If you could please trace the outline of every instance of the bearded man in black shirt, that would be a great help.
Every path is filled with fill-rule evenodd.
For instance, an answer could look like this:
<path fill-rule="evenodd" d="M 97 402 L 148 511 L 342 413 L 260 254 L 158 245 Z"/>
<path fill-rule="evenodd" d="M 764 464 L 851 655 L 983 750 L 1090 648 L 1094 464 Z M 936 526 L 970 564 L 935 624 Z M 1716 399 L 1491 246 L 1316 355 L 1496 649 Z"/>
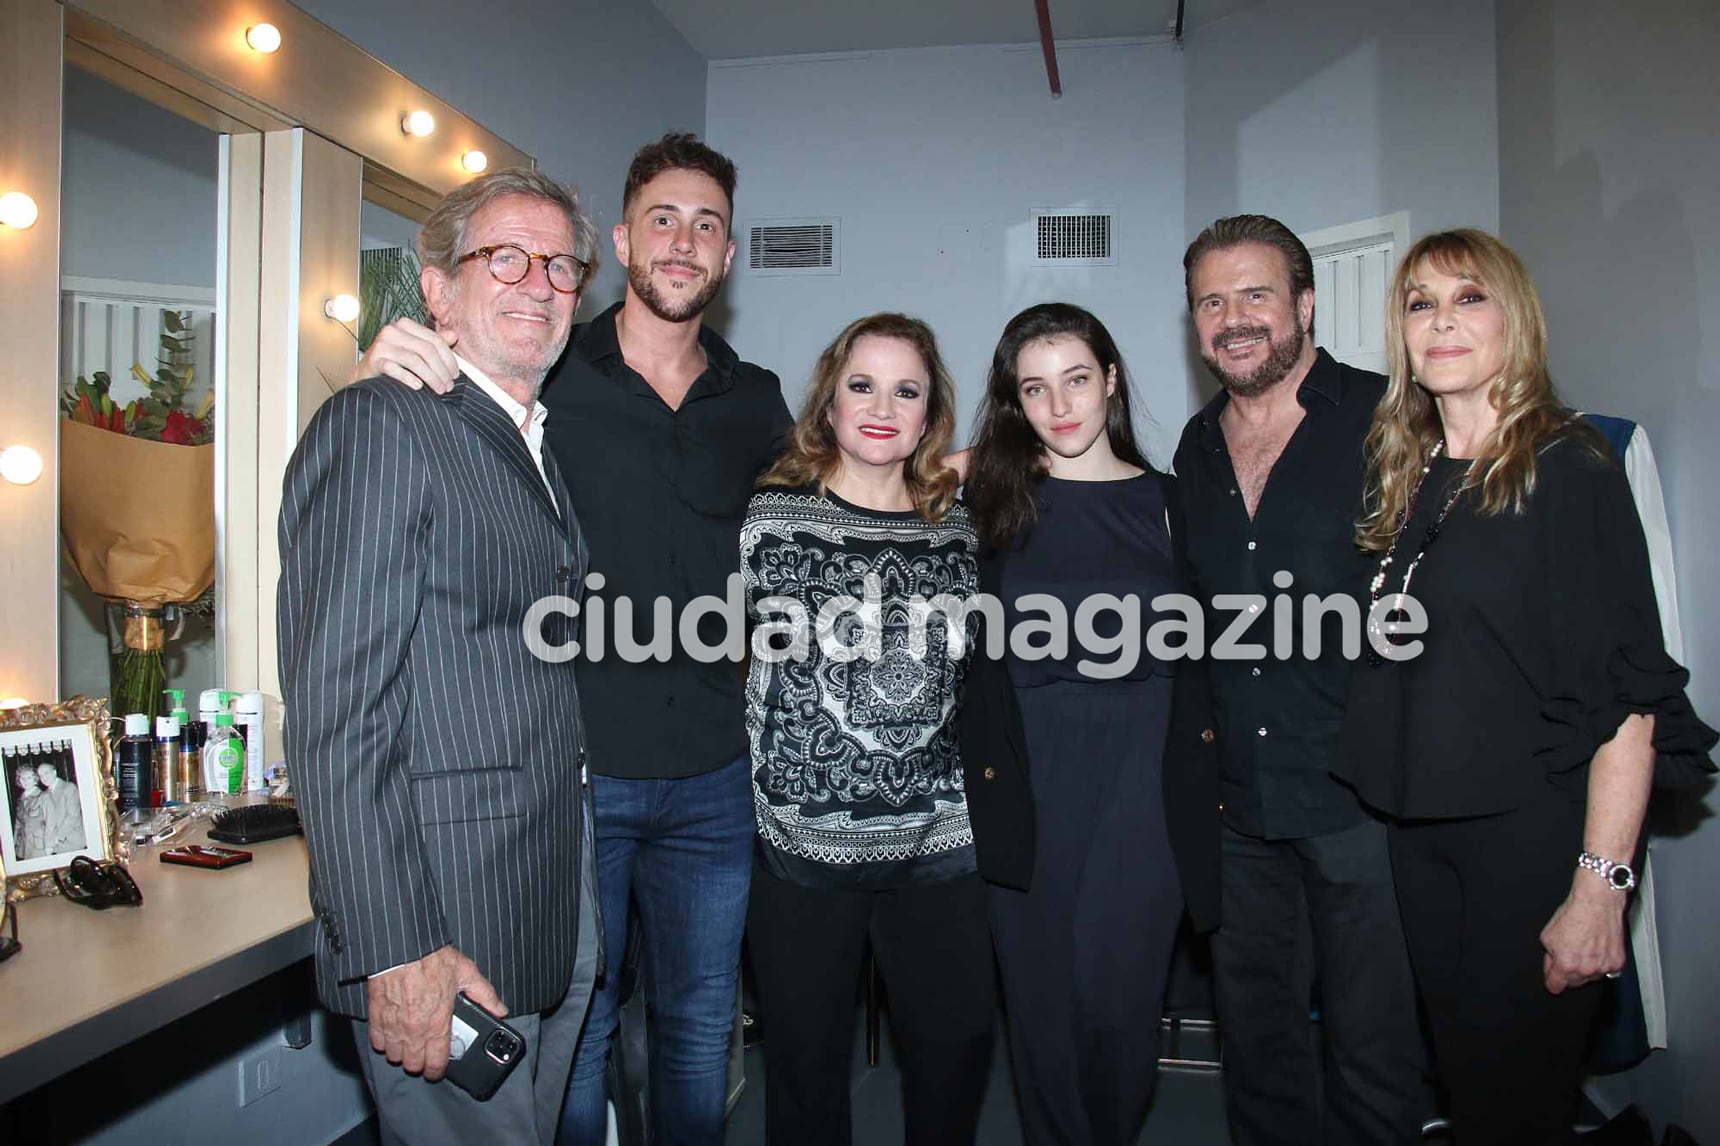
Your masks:
<path fill-rule="evenodd" d="M 566 353 L 544 383 L 545 439 L 564 475 L 590 551 L 585 642 L 578 665 L 595 802 L 596 843 L 609 975 L 598 985 L 573 1070 L 561 1139 L 576 1146 L 601 1146 L 606 1137 L 606 1062 L 616 1013 L 630 902 L 641 912 L 652 998 L 652 1121 L 661 1140 L 693 1146 L 722 1143 L 728 1060 L 755 831 L 741 681 L 735 662 L 693 659 L 678 638 L 678 626 L 658 627 L 654 603 L 667 600 L 676 619 L 695 597 L 725 597 L 730 576 L 738 574 L 739 529 L 755 479 L 775 458 L 793 422 L 776 375 L 744 361 L 701 321 L 732 261 L 733 163 L 690 135 L 672 134 L 639 150 L 631 163 L 612 243 L 628 274 L 624 300 L 574 331 Z M 360 376 L 382 374 L 443 390 L 457 373 L 450 344 L 437 333 L 403 319 L 387 327 L 360 363 Z M 611 617 L 612 642 L 598 638 L 592 594 L 631 601 L 633 620 Z M 707 616 L 698 633 L 708 649 L 725 644 L 719 619 Z M 628 636 L 652 655 L 620 655 Z"/>
<path fill-rule="evenodd" d="M 1421 1117 L 1429 1113 L 1414 995 L 1382 826 L 1331 774 L 1351 666 L 1335 626 L 1320 633 L 1322 655 L 1308 659 L 1300 631 L 1289 659 L 1213 659 L 1211 667 L 1220 748 L 1222 922 L 1212 941 L 1230 1136 L 1237 1146 L 1382 1146 L 1419 1140 Z M 1261 215 L 1219 219 L 1191 243 L 1184 260 L 1188 299 L 1203 358 L 1224 389 L 1186 425 L 1174 462 L 1186 511 L 1191 583 L 1208 610 L 1209 633 L 1231 621 L 1230 611 L 1211 608 L 1217 595 L 1344 594 L 1363 602 L 1371 566 L 1352 543 L 1363 487 L 1363 441 L 1386 380 L 1338 363 L 1313 343 L 1314 281 L 1308 250 L 1284 224 Z M 1315 1046 L 1310 1010 L 1317 1004 L 1324 1047 Z M 1263 623 L 1243 640 L 1263 643 Z M 1263 605 L 1245 606 L 1262 623 Z"/>

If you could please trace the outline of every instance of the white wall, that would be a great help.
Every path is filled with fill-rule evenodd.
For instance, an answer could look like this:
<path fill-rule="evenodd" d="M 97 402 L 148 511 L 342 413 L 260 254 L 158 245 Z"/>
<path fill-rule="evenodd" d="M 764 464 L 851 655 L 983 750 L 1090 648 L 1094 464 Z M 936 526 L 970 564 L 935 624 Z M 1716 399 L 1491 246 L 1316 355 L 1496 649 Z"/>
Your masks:
<path fill-rule="evenodd" d="M 1603 0 L 1513 0 L 1498 7 L 1502 236 L 1524 256 L 1542 294 L 1549 323 L 1553 377 L 1573 403 L 1630 418 L 1647 427 L 1659 462 L 1675 548 L 1691 699 L 1709 723 L 1720 723 L 1720 611 L 1707 589 L 1720 582 L 1720 557 L 1709 498 L 1720 483 L 1720 222 L 1720 73 L 1720 9 L 1709 0 L 1646 0 L 1625 10 Z M 1659 1122 L 1680 1122 L 1702 1142 L 1720 1142 L 1720 987 L 1713 974 L 1720 945 L 1720 914 L 1714 910 L 1714 873 L 1720 870 L 1720 830 L 1711 821 L 1717 798 L 1659 801 L 1655 817 L 1664 830 L 1653 847 L 1671 1046 L 1610 1086 L 1643 1102 Z"/>
<path fill-rule="evenodd" d="M 994 344 L 1011 314 L 1037 301 L 1064 300 L 1091 308 L 1111 328 L 1135 377 L 1137 396 L 1156 421 L 1143 444 L 1164 464 L 1189 407 L 1181 370 L 1180 287 L 1174 269 L 1182 249 L 1182 60 L 1166 42 L 1058 47 L 1064 95 L 1051 99 L 1038 47 L 971 47 L 712 64 L 707 105 L 710 139 L 738 163 L 737 237 L 743 245 L 714 321 L 743 356 L 778 371 L 795 406 L 818 353 L 850 320 L 884 309 L 903 310 L 931 323 L 959 385 L 963 435 L 980 396 Z M 842 219 L 839 276 L 764 276 L 743 268 L 748 221 L 828 215 Z M 1113 211 L 1114 265 L 1032 266 L 1033 209 L 1072 207 Z"/>
<path fill-rule="evenodd" d="M 1265 0 L 1233 16 L 1186 32 L 1187 230 L 1189 239 L 1216 217 L 1238 213 L 1272 214 L 1300 233 L 1406 210 L 1415 234 L 1457 225 L 1498 226 L 1498 165 L 1493 0 L 1451 0 L 1434 8 L 1405 0 L 1324 0 L 1317 4 Z"/>
<path fill-rule="evenodd" d="M 607 233 L 619 219 L 622 184 L 633 152 L 670 130 L 704 132 L 706 63 L 652 5 L 642 0 L 496 0 L 476 6 L 463 0 L 295 0 L 298 6 L 537 159 L 545 173 L 577 184 L 599 227 L 602 269 L 579 314 L 584 319 L 620 297 L 625 277 L 615 264 Z"/>

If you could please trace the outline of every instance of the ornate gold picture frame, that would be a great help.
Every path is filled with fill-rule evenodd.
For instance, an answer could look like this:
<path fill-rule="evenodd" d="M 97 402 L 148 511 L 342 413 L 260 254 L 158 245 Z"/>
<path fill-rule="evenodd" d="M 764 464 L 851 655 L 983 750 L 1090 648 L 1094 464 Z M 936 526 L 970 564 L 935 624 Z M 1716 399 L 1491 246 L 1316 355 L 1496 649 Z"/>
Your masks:
<path fill-rule="evenodd" d="M 60 704 L 32 704 L 0 711 L 0 757 L 5 769 L 0 795 L 4 816 L 0 823 L 0 873 L 5 879 L 6 898 L 11 901 L 59 893 L 52 873 L 68 866 L 76 855 L 87 855 L 96 860 L 124 860 L 130 851 L 120 831 L 107 700 L 76 697 Z"/>

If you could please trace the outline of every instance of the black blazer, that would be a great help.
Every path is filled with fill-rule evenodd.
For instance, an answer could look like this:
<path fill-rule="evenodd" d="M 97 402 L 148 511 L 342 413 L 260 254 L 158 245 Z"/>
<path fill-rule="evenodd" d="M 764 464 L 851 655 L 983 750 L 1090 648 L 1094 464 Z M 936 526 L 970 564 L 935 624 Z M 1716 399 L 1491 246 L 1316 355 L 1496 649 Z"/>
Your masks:
<path fill-rule="evenodd" d="M 592 875 L 580 773 L 584 739 L 573 665 L 533 656 L 521 632 L 529 609 L 543 597 L 577 595 L 587 558 L 568 492 L 549 454 L 544 460 L 554 500 L 517 430 L 499 405 L 463 376 L 446 396 L 372 379 L 340 390 L 312 418 L 288 468 L 280 520 L 279 656 L 286 711 L 286 757 L 304 822 L 311 869 L 310 899 L 319 924 L 314 962 L 320 997 L 336 1013 L 364 1017 L 366 977 L 451 943 L 473 960 L 515 1014 L 542 1012 L 563 997 L 575 964 L 582 882 Z M 552 644 L 570 639 L 572 623 L 553 615 L 542 630 Z"/>
<path fill-rule="evenodd" d="M 1036 847 L 1034 812 L 1021 714 L 1005 662 L 984 656 L 984 618 L 966 679 L 958 725 L 961 737 L 966 795 L 980 874 L 990 882 L 1024 891 L 1030 886 Z M 1198 931 L 1216 928 L 1219 917 L 1219 813 L 1216 728 L 1205 660 L 1184 658 L 1177 663 L 1163 773 L 1167 825 L 1188 912 Z M 1170 519 L 1173 557 L 1181 592 L 1186 559 L 1184 520 L 1173 477 L 1159 474 Z M 991 552 L 980 563 L 980 590 L 1001 598 L 1002 556 Z"/>

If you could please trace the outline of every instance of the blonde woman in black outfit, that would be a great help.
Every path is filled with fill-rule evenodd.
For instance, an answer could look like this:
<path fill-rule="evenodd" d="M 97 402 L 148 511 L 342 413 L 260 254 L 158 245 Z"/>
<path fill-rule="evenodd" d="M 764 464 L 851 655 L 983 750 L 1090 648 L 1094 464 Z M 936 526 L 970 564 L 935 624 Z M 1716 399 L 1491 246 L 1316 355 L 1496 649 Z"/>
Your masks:
<path fill-rule="evenodd" d="M 998 345 L 971 455 L 966 496 L 983 545 L 981 588 L 1001 598 L 1007 623 L 1044 618 L 1051 597 L 1073 623 L 1066 652 L 1045 654 L 1010 639 L 1005 660 L 975 657 L 961 716 L 963 758 L 980 871 L 992 884 L 990 904 L 1023 1137 L 1028 1146 L 1122 1146 L 1136 1142 L 1153 1092 L 1165 978 L 1185 899 L 1198 927 L 1216 924 L 1217 798 L 1202 662 L 1157 660 L 1142 644 L 1155 597 L 1183 589 L 1180 512 L 1170 476 L 1153 471 L 1134 442 L 1126 372 L 1111 335 L 1092 314 L 1055 302 L 1028 308 L 1009 322 Z M 1078 613 L 1102 594 L 1134 606 L 1140 624 L 1125 626 L 1115 605 L 1090 618 L 1095 647 L 1080 648 Z M 1021 598 L 1043 594 L 1037 608 Z"/>
<path fill-rule="evenodd" d="M 1684 694 L 1687 675 L 1664 651 L 1644 539 L 1624 472 L 1600 438 L 1558 401 L 1547 374 L 1544 315 L 1525 268 L 1502 242 L 1477 230 L 1429 235 L 1411 248 L 1394 276 L 1387 314 L 1391 377 L 1368 438 L 1366 502 L 1357 542 L 1378 557 L 1373 599 L 1408 593 L 1426 613 L 1419 654 L 1404 660 L 1410 636 L 1355 669 L 1338 769 L 1369 805 L 1386 814 L 1397 897 L 1458 1145 L 1533 1146 L 1570 1141 L 1583 1047 L 1600 998 L 1597 982 L 1625 965 L 1625 910 L 1650 786 L 1700 778 L 1716 735 L 1696 718 Z M 1417 620 L 1412 611 L 1385 617 L 1382 624 Z"/>

